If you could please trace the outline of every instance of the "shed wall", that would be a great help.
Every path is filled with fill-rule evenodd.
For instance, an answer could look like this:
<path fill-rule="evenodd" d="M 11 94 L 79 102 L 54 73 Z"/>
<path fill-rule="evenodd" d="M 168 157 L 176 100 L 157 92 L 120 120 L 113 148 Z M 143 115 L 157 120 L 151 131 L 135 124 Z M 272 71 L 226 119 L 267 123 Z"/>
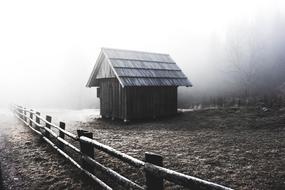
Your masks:
<path fill-rule="evenodd" d="M 177 112 L 177 87 L 126 87 L 127 105 L 127 119 L 137 119 L 152 118 L 166 116 L 175 115 Z"/>
<path fill-rule="evenodd" d="M 126 102 L 125 89 L 121 87 L 118 80 L 116 78 L 113 78 L 109 79 L 100 79 L 99 83 L 100 91 L 100 114 L 105 117 L 109 117 L 125 119 L 126 107 Z"/>
<path fill-rule="evenodd" d="M 100 114 L 104 117 L 108 117 L 124 119 L 130 120 L 135 119 L 153 118 L 157 117 L 168 116 L 173 115 L 177 113 L 177 87 L 128 87 L 122 88 L 122 87 L 117 79 L 109 78 L 111 79 L 100 79 L 99 83 L 100 89 Z"/>

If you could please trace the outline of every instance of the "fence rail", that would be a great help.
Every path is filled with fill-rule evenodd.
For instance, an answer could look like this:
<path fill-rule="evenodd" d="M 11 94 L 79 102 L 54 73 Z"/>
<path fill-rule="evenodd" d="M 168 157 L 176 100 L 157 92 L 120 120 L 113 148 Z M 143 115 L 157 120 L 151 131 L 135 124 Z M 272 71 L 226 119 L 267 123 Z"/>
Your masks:
<path fill-rule="evenodd" d="M 77 135 L 74 134 L 65 130 L 65 123 L 60 121 L 59 127 L 51 121 L 52 117 L 47 115 L 45 118 L 41 116 L 39 112 L 16 105 L 12 105 L 12 109 L 16 117 L 32 130 L 39 135 L 49 144 L 63 156 L 93 180 L 103 189 L 109 190 L 112 189 L 109 185 L 94 174 L 94 169 L 98 170 L 110 177 L 112 181 L 120 185 L 126 189 L 131 189 L 164 190 L 164 180 L 170 181 L 178 185 L 191 189 L 201 189 L 206 190 L 210 189 L 221 190 L 232 190 L 230 188 L 194 177 L 177 172 L 163 167 L 162 156 L 151 153 L 145 153 L 145 161 L 142 161 L 119 151 L 109 146 L 103 144 L 93 139 L 93 134 L 87 131 L 81 130 L 77 130 Z M 142 186 L 123 176 L 110 168 L 107 167 L 95 160 L 94 155 L 94 149 L 96 149 L 106 153 L 136 168 L 145 172 L 146 184 Z M 75 159 L 64 150 L 65 146 L 69 147 L 72 151 L 81 156 L 81 164 L 75 161 Z M 70 138 L 75 143 L 79 143 L 80 149 L 71 143 L 65 140 L 65 136 Z M 52 141 L 51 137 L 56 138 L 56 142 Z M 52 130 L 54 129 L 58 130 L 58 134 Z"/>

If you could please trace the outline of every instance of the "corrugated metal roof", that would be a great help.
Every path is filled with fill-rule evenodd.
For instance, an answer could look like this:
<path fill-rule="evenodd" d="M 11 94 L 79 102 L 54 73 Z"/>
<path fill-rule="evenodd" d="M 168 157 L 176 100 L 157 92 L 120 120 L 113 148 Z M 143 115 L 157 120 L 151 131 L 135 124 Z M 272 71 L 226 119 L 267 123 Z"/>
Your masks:
<path fill-rule="evenodd" d="M 112 49 L 102 48 L 100 55 L 104 58 L 98 58 L 99 62 L 106 59 L 114 73 L 120 82 L 122 86 L 192 86 L 191 82 L 187 78 L 181 70 L 176 64 L 171 57 L 167 54 L 152 53 L 135 51 L 126 50 Z M 95 67 L 102 67 L 102 64 L 97 61 L 89 80 L 87 84 L 88 87 L 97 86 L 99 78 L 97 76 L 100 69 Z"/>

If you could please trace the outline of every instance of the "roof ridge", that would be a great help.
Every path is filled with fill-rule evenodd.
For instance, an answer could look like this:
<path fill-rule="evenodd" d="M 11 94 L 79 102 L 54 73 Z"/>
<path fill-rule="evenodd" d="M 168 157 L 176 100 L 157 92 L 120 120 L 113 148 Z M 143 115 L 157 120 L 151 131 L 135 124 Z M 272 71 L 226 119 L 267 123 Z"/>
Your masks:
<path fill-rule="evenodd" d="M 172 62 L 168 61 L 157 61 L 149 60 L 141 59 L 127 58 L 118 58 L 110 57 L 107 59 L 116 60 L 128 60 L 133 61 L 148 62 L 162 63 L 165 64 L 175 64 L 177 63 L 172 60 L 170 61 Z"/>
<path fill-rule="evenodd" d="M 164 53 L 150 52 L 146 51 L 134 50 L 121 49 L 115 48 L 110 48 L 102 47 L 101 49 L 102 51 L 107 50 L 115 50 L 129 52 L 143 53 L 150 54 L 165 55 L 170 57 L 170 54 Z"/>
<path fill-rule="evenodd" d="M 165 68 L 167 69 L 163 68 L 150 68 L 136 67 L 131 67 L 125 66 L 127 67 L 123 66 L 124 67 L 120 66 L 113 66 L 113 68 L 118 69 L 130 69 L 137 70 L 135 69 L 148 70 L 153 70 L 168 71 L 183 71 L 179 68 L 177 69 L 169 69 Z"/>

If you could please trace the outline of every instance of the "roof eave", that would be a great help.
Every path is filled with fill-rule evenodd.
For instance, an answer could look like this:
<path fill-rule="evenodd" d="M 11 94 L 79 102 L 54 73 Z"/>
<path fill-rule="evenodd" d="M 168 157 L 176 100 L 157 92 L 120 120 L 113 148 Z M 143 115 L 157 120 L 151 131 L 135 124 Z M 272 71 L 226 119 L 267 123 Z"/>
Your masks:
<path fill-rule="evenodd" d="M 89 88 L 90 88 L 95 86 L 91 84 L 92 80 L 97 68 L 100 61 L 102 57 L 102 54 L 103 56 L 102 49 L 98 57 L 91 73 L 88 80 L 87 84 L 85 86 Z"/>

